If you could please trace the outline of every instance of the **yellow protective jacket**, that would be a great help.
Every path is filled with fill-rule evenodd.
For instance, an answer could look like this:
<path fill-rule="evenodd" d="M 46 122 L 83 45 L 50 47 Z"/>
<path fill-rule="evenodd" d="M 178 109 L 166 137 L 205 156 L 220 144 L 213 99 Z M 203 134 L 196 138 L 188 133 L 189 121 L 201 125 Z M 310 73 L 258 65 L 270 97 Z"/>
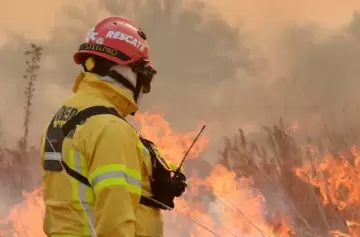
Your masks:
<path fill-rule="evenodd" d="M 68 175 L 65 171 L 59 172 L 44 171 L 44 200 L 46 208 L 44 220 L 44 232 L 51 237 L 93 236 L 102 237 L 130 237 L 139 236 L 159 237 L 163 236 L 163 224 L 160 210 L 139 204 L 140 195 L 151 196 L 150 189 L 150 177 L 152 172 L 150 154 L 140 141 L 136 131 L 125 121 L 112 115 L 97 115 L 86 120 L 84 124 L 77 126 L 74 134 L 71 138 L 65 137 L 62 149 L 63 160 L 69 167 L 88 178 L 91 187 L 86 186 Z M 121 88 L 108 82 L 100 80 L 92 73 L 81 73 L 76 80 L 73 90 L 74 94 L 65 101 L 63 109 L 55 117 L 55 124 L 62 126 L 73 110 L 81 111 L 86 108 L 98 105 L 116 108 L 119 114 L 125 116 L 137 110 L 137 105 L 129 94 Z M 48 154 L 44 150 L 47 127 L 46 127 L 41 140 L 41 159 L 43 164 Z"/>

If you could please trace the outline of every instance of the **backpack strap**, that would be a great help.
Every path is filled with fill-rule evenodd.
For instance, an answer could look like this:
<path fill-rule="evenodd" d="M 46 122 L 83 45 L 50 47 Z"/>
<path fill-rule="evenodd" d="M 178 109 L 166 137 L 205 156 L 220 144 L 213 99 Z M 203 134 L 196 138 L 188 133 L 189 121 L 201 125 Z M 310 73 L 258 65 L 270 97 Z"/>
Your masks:
<path fill-rule="evenodd" d="M 115 116 L 127 122 L 115 109 L 111 107 L 99 106 L 94 106 L 85 109 L 79 112 L 75 115 L 62 126 L 62 130 L 65 137 L 72 131 L 77 127 L 75 126 L 85 123 L 86 120 L 93 116 L 106 114 L 110 114 Z"/>
<path fill-rule="evenodd" d="M 92 106 L 94 107 L 89 107 L 81 111 L 75 115 L 62 126 L 62 129 L 64 137 L 68 136 L 70 133 L 75 131 L 77 125 L 80 125 L 85 123 L 87 119 L 97 115 L 101 115 L 110 114 L 115 116 L 125 121 L 126 121 L 123 117 L 119 115 L 115 109 L 111 107 L 99 106 Z M 61 161 L 67 174 L 69 175 L 80 182 L 90 187 L 91 187 L 91 185 L 87 177 L 84 176 L 72 169 L 63 161 Z"/>

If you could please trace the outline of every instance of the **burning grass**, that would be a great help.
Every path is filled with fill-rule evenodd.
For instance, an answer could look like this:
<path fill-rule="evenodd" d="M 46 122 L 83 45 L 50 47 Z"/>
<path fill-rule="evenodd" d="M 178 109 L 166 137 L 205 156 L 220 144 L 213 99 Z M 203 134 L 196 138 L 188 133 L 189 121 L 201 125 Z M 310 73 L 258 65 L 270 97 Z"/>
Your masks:
<path fill-rule="evenodd" d="M 178 200 L 174 212 L 166 212 L 166 236 L 205 236 L 247 236 L 256 237 L 268 236 L 272 237 L 309 236 L 360 236 L 359 214 L 360 190 L 360 153 L 355 146 L 348 147 L 335 136 L 326 137 L 327 147 L 322 143 L 314 144 L 309 138 L 307 144 L 297 142 L 290 134 L 294 134 L 293 127 L 287 128 L 280 124 L 271 128 L 265 128 L 264 140 L 255 142 L 247 139 L 241 129 L 235 137 L 225 139 L 225 144 L 220 156 L 220 161 L 217 165 L 211 166 L 201 160 L 201 152 L 207 147 L 207 138 L 203 137 L 195 147 L 185 168 L 189 178 L 189 188 L 186 194 Z M 43 205 L 41 201 L 41 188 L 31 182 L 24 184 L 12 178 L 22 166 L 21 162 L 25 159 L 20 159 L 17 153 L 12 160 L 20 160 L 4 166 L 1 178 L 3 182 L 16 185 L 16 191 L 31 187 L 36 190 L 25 195 L 25 201 L 13 207 L 3 222 L 2 233 L 6 236 L 44 236 L 41 230 Z M 168 159 L 178 162 L 198 130 L 188 133 L 174 132 L 160 114 L 143 114 L 137 116 L 143 135 L 151 139 L 160 146 Z M 22 174 L 35 172 L 28 170 Z"/>
<path fill-rule="evenodd" d="M 227 139 L 221 162 L 228 169 L 233 171 L 239 177 L 247 177 L 253 180 L 253 184 L 263 196 L 266 204 L 266 219 L 275 226 L 283 224 L 285 219 L 290 230 L 286 236 L 360 236 L 358 224 L 360 220 L 359 212 L 360 190 L 360 179 L 359 172 L 360 158 L 356 146 L 347 147 L 341 137 L 337 137 L 332 134 L 322 139 L 333 146 L 326 147 L 320 143 L 316 146 L 309 138 L 307 144 L 298 144 L 280 122 L 280 125 L 265 129 L 267 135 L 263 142 L 254 143 L 247 141 L 242 131 L 232 139 Z"/>

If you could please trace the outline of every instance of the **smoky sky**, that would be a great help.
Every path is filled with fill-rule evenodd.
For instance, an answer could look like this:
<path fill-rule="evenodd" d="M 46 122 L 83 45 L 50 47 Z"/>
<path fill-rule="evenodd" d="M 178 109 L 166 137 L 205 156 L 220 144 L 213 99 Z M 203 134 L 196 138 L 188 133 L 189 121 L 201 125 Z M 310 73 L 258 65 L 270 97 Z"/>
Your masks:
<path fill-rule="evenodd" d="M 176 130 L 193 130 L 199 121 L 206 121 L 209 128 L 207 132 L 213 142 L 218 142 L 224 136 L 233 134 L 241 127 L 250 132 L 256 131 L 263 125 L 275 124 L 281 117 L 290 123 L 298 120 L 303 131 L 310 132 L 327 123 L 342 132 L 356 129 L 359 119 L 357 110 L 360 101 L 358 96 L 360 51 L 360 17 L 354 12 L 348 15 L 348 22 L 332 29 L 325 28 L 320 24 L 301 24 L 290 22 L 277 31 L 277 40 L 273 50 L 275 57 L 270 57 L 261 46 L 262 39 L 255 39 L 244 17 L 239 24 L 231 23 L 205 1 L 187 1 L 175 0 L 167 1 L 149 0 L 118 1 L 102 0 L 84 4 L 81 8 L 73 5 L 63 5 L 61 13 L 61 20 L 57 20 L 52 27 L 47 30 L 47 38 L 42 40 L 31 40 L 45 48 L 41 71 L 38 78 L 33 110 L 31 133 L 35 145 L 42 128 L 67 95 L 71 94 L 71 86 L 80 69 L 72 60 L 72 56 L 94 23 L 105 15 L 123 15 L 129 17 L 139 25 L 148 35 L 151 56 L 154 65 L 159 72 L 153 84 L 151 93 L 143 98 L 140 112 L 148 110 L 162 113 Z M 12 33 L 0 49 L 1 85 L 2 101 L 0 105 L 3 129 L 11 141 L 20 136 L 23 116 L 23 89 L 25 82 L 21 77 L 25 68 L 23 51 L 29 47 L 29 40 L 26 34 L 18 34 Z"/>

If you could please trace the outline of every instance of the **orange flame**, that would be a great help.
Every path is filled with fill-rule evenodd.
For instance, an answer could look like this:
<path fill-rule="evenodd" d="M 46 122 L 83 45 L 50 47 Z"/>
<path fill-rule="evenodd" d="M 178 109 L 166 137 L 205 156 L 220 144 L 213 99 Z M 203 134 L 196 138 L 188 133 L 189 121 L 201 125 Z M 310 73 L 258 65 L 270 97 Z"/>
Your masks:
<path fill-rule="evenodd" d="M 360 157 L 354 145 L 351 150 L 351 154 L 354 158 L 353 164 L 349 164 L 351 162 L 342 155 L 337 157 L 327 153 L 324 158 L 314 167 L 313 164 L 308 164 L 300 168 L 294 169 L 298 177 L 307 182 L 309 182 L 316 187 L 318 187 L 322 197 L 324 205 L 331 204 L 335 204 L 341 211 L 351 205 L 359 206 L 360 202 L 360 177 L 359 173 L 360 165 Z M 314 174 L 310 176 L 311 172 Z"/>
<path fill-rule="evenodd" d="M 8 228 L 4 230 L 7 234 L 3 236 L 26 237 L 46 237 L 45 233 L 43 232 L 42 225 L 43 216 L 45 208 L 42 198 L 42 188 L 37 188 L 32 192 L 28 193 L 24 193 L 25 201 L 21 204 L 14 207 L 11 211 L 8 216 L 5 220 L 8 224 L 7 226 Z"/>
<path fill-rule="evenodd" d="M 146 113 L 142 114 L 136 114 L 135 119 L 140 123 L 141 129 L 141 134 L 146 138 L 151 140 L 161 149 L 162 153 L 166 159 L 170 161 L 179 163 L 183 157 L 186 151 L 190 146 L 194 139 L 197 133 L 197 131 L 186 133 L 175 132 L 170 128 L 170 124 L 165 120 L 161 114 L 153 114 Z M 208 137 L 201 136 L 195 144 L 191 150 L 188 158 L 191 159 L 195 158 L 204 150 L 208 143 Z"/>
<path fill-rule="evenodd" d="M 360 168 L 360 156 L 355 145 L 350 148 L 350 154 L 339 154 L 335 155 L 328 153 L 321 159 L 311 163 L 308 163 L 301 167 L 294 169 L 297 176 L 301 179 L 317 187 L 322 199 L 323 206 L 335 206 L 338 214 L 339 215 L 349 218 L 346 222 L 350 235 L 337 230 L 329 231 L 333 236 L 344 237 L 360 237 L 360 185 L 360 176 L 359 172 Z M 312 147 L 313 152 L 320 153 Z"/>

